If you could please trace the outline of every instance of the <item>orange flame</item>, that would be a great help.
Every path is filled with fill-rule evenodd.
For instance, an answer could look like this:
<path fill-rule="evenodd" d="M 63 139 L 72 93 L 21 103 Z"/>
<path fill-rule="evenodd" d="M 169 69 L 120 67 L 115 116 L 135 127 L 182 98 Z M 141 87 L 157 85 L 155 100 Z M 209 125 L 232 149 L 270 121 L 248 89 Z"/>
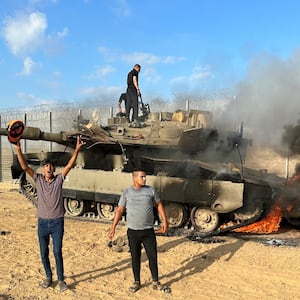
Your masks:
<path fill-rule="evenodd" d="M 272 208 L 271 210 L 266 217 L 261 220 L 249 225 L 247 225 L 243 227 L 237 228 L 232 231 L 236 232 L 242 232 L 251 233 L 266 234 L 274 232 L 277 232 L 280 226 L 280 223 L 282 219 L 282 210 L 279 204 L 275 204 Z"/>

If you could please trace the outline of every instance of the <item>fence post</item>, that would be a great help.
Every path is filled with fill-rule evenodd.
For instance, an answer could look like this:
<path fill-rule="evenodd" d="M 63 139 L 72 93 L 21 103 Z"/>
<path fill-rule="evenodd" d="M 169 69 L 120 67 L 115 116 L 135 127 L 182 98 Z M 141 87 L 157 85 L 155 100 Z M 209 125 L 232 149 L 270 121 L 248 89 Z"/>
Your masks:
<path fill-rule="evenodd" d="M 50 133 L 52 133 L 52 112 L 50 112 L 49 115 L 49 122 L 50 124 L 49 125 L 50 129 Z M 52 152 L 52 141 L 50 141 L 49 147 L 49 151 Z"/>
<path fill-rule="evenodd" d="M 28 152 L 27 151 L 27 140 L 25 139 L 23 139 L 24 147 L 24 153 Z M 24 116 L 24 125 L 27 126 L 27 113 L 25 113 Z"/>
<path fill-rule="evenodd" d="M 3 170 L 2 155 L 2 135 L 0 138 L 0 180 L 2 183 L 3 179 Z M 2 122 L 1 115 L 0 116 L 0 127 L 2 126 Z"/>

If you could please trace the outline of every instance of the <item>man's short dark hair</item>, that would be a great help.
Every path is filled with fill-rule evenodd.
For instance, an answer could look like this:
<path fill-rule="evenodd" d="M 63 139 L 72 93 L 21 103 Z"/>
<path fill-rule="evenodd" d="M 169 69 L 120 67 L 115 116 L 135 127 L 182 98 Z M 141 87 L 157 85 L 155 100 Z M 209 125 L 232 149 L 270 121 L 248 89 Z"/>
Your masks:
<path fill-rule="evenodd" d="M 145 169 L 141 167 L 137 167 L 133 169 L 132 173 L 138 172 L 142 172 L 146 173 Z"/>
<path fill-rule="evenodd" d="M 42 166 L 46 165 L 47 164 L 51 164 L 49 165 L 55 166 L 54 162 L 48 158 L 47 158 L 43 160 L 42 160 L 40 164 Z"/>

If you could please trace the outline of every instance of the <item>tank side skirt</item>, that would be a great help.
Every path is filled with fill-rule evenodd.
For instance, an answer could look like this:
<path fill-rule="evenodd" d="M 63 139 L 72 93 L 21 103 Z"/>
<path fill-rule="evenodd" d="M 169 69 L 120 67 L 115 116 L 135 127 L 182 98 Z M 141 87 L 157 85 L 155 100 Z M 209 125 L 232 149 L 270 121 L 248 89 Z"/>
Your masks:
<path fill-rule="evenodd" d="M 77 192 L 75 193 L 72 188 L 66 187 L 63 190 L 63 196 L 70 196 L 81 197 L 85 200 L 89 199 L 91 202 L 94 201 L 105 203 L 110 203 L 116 206 L 120 195 L 116 193 L 112 194 L 101 193 L 99 192 L 75 191 Z M 205 234 L 205 236 L 218 235 L 222 233 L 230 231 L 233 229 L 247 225 L 252 223 L 259 219 L 260 215 L 253 216 L 254 217 L 240 223 L 229 226 L 225 228 L 219 228 L 211 232 Z M 20 180 L 21 185 L 25 183 L 27 185 L 27 189 L 21 188 L 24 195 L 34 204 L 36 204 L 36 197 L 34 194 L 35 190 L 33 184 L 30 189 L 31 182 L 27 181 L 24 175 L 23 180 Z M 152 182 L 161 194 L 164 187 L 161 186 L 163 181 L 166 180 L 172 183 L 173 182 L 177 183 L 176 179 L 171 178 L 160 176 L 149 176 L 150 182 L 154 180 L 156 182 Z M 97 221 L 106 223 L 109 221 L 99 218 L 95 217 L 95 214 L 90 215 L 85 213 L 83 216 L 73 217 L 72 216 L 69 218 L 87 221 Z M 127 184 L 129 178 L 131 181 L 131 174 L 120 173 L 116 175 L 116 179 L 119 179 L 120 174 L 124 175 L 129 176 L 125 181 L 123 177 L 123 185 Z M 172 203 L 171 199 L 166 200 L 162 199 L 165 203 Z M 190 207 L 197 206 L 199 205 L 189 204 Z M 186 192 L 186 186 L 182 189 Z M 186 180 L 182 181 L 186 183 Z M 206 207 L 201 205 L 200 207 Z"/>

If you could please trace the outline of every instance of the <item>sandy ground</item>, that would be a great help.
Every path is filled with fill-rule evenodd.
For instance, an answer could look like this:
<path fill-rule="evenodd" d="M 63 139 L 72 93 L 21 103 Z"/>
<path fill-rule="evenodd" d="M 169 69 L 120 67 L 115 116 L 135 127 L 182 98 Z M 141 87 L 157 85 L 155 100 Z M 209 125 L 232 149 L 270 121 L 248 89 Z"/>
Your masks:
<path fill-rule="evenodd" d="M 18 184 L 0 183 L 0 254 L 0 299 L 102 299 L 229 299 L 300 299 L 300 233 L 298 229 L 282 226 L 278 233 L 269 235 L 243 235 L 230 234 L 214 238 L 214 243 L 202 243 L 190 241 L 186 236 L 158 236 L 159 268 L 161 282 L 169 285 L 172 291 L 169 295 L 152 289 L 150 285 L 151 279 L 145 254 L 142 258 L 142 289 L 135 294 L 129 293 L 128 288 L 132 282 L 132 275 L 130 263 L 130 256 L 128 252 L 116 252 L 107 246 L 109 225 L 65 219 L 64 256 L 66 281 L 70 288 L 63 293 L 59 292 L 56 280 L 51 288 L 43 289 L 38 286 L 44 276 L 39 254 L 37 238 L 36 209 L 18 190 Z M 116 237 L 124 236 L 126 229 L 123 225 L 117 227 Z M 281 173 L 284 166 L 284 161 L 281 166 L 274 162 L 274 168 L 280 167 Z M 52 252 L 50 258 L 54 269 L 54 260 Z M 270 152 L 263 160 L 270 159 Z M 272 162 L 275 154 L 271 154 Z M 252 165 L 258 160 L 254 158 Z"/>

